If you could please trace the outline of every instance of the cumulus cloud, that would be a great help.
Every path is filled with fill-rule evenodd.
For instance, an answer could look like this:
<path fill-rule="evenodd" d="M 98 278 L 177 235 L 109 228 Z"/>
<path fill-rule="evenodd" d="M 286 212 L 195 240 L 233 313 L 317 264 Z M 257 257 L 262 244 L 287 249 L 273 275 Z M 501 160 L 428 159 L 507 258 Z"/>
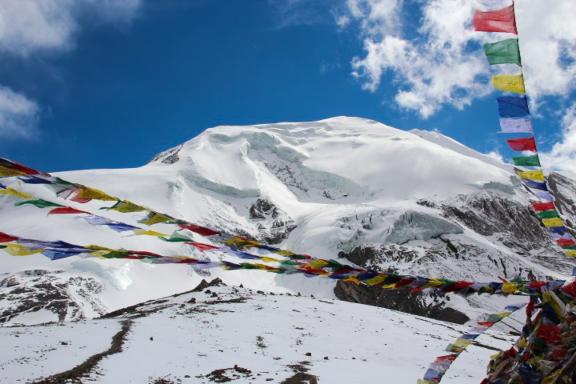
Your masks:
<path fill-rule="evenodd" d="M 550 151 L 541 154 L 544 163 L 547 169 L 558 171 L 576 179 L 576 104 L 573 104 L 567 111 L 562 120 L 562 139 L 552 147 Z"/>
<path fill-rule="evenodd" d="M 22 95 L 15 92 L 9 88 L 0 86 L 0 137 L 21 138 L 30 138 L 35 131 L 37 126 L 39 109 L 36 103 Z"/>
<path fill-rule="evenodd" d="M 346 0 L 347 15 L 360 26 L 365 54 L 352 59 L 353 75 L 362 81 L 363 89 L 374 92 L 379 88 L 383 77 L 390 73 L 395 79 L 395 101 L 401 107 L 418 112 L 424 118 L 431 116 L 447 104 L 460 109 L 470 104 L 473 100 L 490 92 L 486 77 L 491 73 L 478 44 L 488 38 L 494 40 L 499 37 L 474 32 L 470 26 L 474 9 L 491 9 L 506 5 L 510 1 L 494 0 L 432 0 L 417 3 L 420 14 L 414 14 L 415 2 L 410 2 L 412 14 L 407 15 L 407 3 L 401 0 Z M 545 2 L 517 1 L 518 20 L 528 89 L 535 100 L 542 96 L 553 95 L 564 95 L 575 88 L 576 60 L 576 25 L 565 15 L 576 14 L 576 3 L 568 0 L 550 0 Z M 407 17 L 411 17 L 418 21 L 419 27 L 412 31 L 405 26 Z"/>
<path fill-rule="evenodd" d="M 0 55 L 9 55 L 19 57 L 24 60 L 32 55 L 44 52 L 60 52 L 70 50 L 73 46 L 74 38 L 80 29 L 81 20 L 89 20 L 107 23 L 122 23 L 131 21 L 137 13 L 142 0 L 1 0 L 0 5 Z M 29 138 L 36 131 L 39 112 L 39 107 L 35 102 L 9 88 L 0 86 L 0 137 L 15 138 Z"/>

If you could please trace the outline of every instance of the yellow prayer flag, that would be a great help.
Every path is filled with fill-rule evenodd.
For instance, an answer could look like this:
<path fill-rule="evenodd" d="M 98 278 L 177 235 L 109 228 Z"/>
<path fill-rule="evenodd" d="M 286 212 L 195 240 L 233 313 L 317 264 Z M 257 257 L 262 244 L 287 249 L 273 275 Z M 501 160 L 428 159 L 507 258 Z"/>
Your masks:
<path fill-rule="evenodd" d="M 545 227 L 560 227 L 564 226 L 563 220 L 560 218 L 552 218 L 550 219 L 542 219 L 542 223 L 543 223 Z"/>
<path fill-rule="evenodd" d="M 492 78 L 492 84 L 494 88 L 501 91 L 514 93 L 525 94 L 525 86 L 523 76 L 522 74 L 518 75 L 494 75 Z"/>
<path fill-rule="evenodd" d="M 576 257 L 576 250 L 572 250 L 571 249 L 567 250 L 564 250 L 564 253 L 568 256 L 572 257 Z"/>
<path fill-rule="evenodd" d="M 139 222 L 144 224 L 147 225 L 153 225 L 159 223 L 163 223 L 171 220 L 173 219 L 165 215 L 153 212 L 149 212 L 151 213 L 147 215 L 147 217 L 139 221 Z"/>
<path fill-rule="evenodd" d="M 532 171 L 518 171 L 516 172 L 519 177 L 523 179 L 531 180 L 536 181 L 543 182 L 545 181 L 545 177 L 542 171 L 540 170 L 536 170 Z"/>
<path fill-rule="evenodd" d="M 0 166 L 0 177 L 6 177 L 19 176 L 26 175 L 26 173 L 13 168 L 6 167 L 2 166 Z"/>
<path fill-rule="evenodd" d="M 328 262 L 324 260 L 318 259 L 319 260 L 314 260 L 307 264 L 308 265 L 312 267 L 314 269 L 319 269 L 329 264 Z"/>
<path fill-rule="evenodd" d="M 467 348 L 471 343 L 472 345 L 472 340 L 468 339 L 458 338 L 452 345 L 457 347 L 460 348 Z"/>
<path fill-rule="evenodd" d="M 13 196 L 24 199 L 31 199 L 35 198 L 32 195 L 22 192 L 15 190 L 11 188 L 7 188 L 5 189 L 0 189 L 0 194 Z"/>
<path fill-rule="evenodd" d="M 372 286 L 382 283 L 386 278 L 387 277 L 383 275 L 379 275 L 364 281 L 367 285 Z"/>
<path fill-rule="evenodd" d="M 4 250 L 8 253 L 13 256 L 27 256 L 40 253 L 44 250 L 42 249 L 32 249 L 19 244 L 13 243 L 11 244 L 6 244 Z"/>
<path fill-rule="evenodd" d="M 123 213 L 129 213 L 145 211 L 147 209 L 146 208 L 133 203 L 129 201 L 121 200 L 119 200 L 115 205 L 107 209 L 109 209 L 114 210 Z"/>
<path fill-rule="evenodd" d="M 269 257 L 263 256 L 261 259 L 262 261 L 267 262 L 279 262 L 279 260 Z"/>
<path fill-rule="evenodd" d="M 342 280 L 343 281 L 348 283 L 352 283 L 358 285 L 360 284 L 360 280 L 358 280 L 358 278 L 354 276 L 352 276 Z"/>
<path fill-rule="evenodd" d="M 556 294 L 550 291 L 545 291 L 542 295 L 542 300 L 544 304 L 549 304 L 557 316 L 561 319 L 565 318 L 567 313 L 566 309 L 566 305 L 560 300 Z"/>
<path fill-rule="evenodd" d="M 287 250 L 283 250 L 281 249 L 273 252 L 279 255 L 288 257 L 296 254 L 291 251 Z"/>
<path fill-rule="evenodd" d="M 168 236 L 168 235 L 158 232 L 150 230 L 138 229 L 137 229 L 132 232 L 137 235 L 142 235 L 158 237 L 163 237 Z"/>
<path fill-rule="evenodd" d="M 444 283 L 441 279 L 435 278 L 430 278 L 428 281 L 422 288 L 429 288 L 440 287 L 445 284 Z"/>
<path fill-rule="evenodd" d="M 84 187 L 79 187 L 74 197 L 80 199 L 91 199 L 105 201 L 117 201 L 117 199 L 108 195 L 104 192 L 100 190 L 94 188 Z"/>
<path fill-rule="evenodd" d="M 502 292 L 508 294 L 510 294 L 514 293 L 518 291 L 518 287 L 515 283 L 511 282 L 504 282 L 502 286 Z"/>

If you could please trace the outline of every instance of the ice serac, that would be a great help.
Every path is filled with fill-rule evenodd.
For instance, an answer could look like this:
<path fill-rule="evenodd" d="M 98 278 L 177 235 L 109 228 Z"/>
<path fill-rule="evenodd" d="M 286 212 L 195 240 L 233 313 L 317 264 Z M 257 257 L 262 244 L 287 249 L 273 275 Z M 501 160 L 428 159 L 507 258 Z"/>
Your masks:
<path fill-rule="evenodd" d="M 520 185 L 510 166 L 492 157 L 481 154 L 435 131 L 402 131 L 368 119 L 348 117 L 337 117 L 320 121 L 239 126 L 222 126 L 208 129 L 195 138 L 158 155 L 150 163 L 135 169 L 95 170 L 64 172 L 61 176 L 196 223 L 255 238 L 316 257 L 333 258 L 379 270 L 459 279 L 463 278 L 486 281 L 527 275 L 530 271 L 538 277 L 567 277 L 574 266 L 553 243 L 529 208 L 529 197 Z M 343 289 L 332 281 L 294 276 L 277 276 L 257 271 L 205 272 L 232 284 L 270 291 L 299 292 L 400 309 L 431 316 L 450 306 L 461 314 L 449 313 L 449 318 L 457 321 L 485 304 L 423 296 L 401 308 L 397 297 L 386 296 L 370 288 Z M 103 283 L 102 303 L 110 310 L 188 289 L 204 277 L 182 266 L 138 266 L 131 262 L 97 261 L 86 272 Z M 16 231 L 18 235 L 86 244 L 97 242 L 103 245 L 127 248 L 135 247 L 168 254 L 177 254 L 190 251 L 149 239 L 130 237 L 119 238 L 104 229 L 65 224 L 69 218 L 46 218 L 45 214 L 32 208 L 15 210 L 4 198 L 0 203 L 3 213 L 18 216 L 9 224 L 0 222 L 0 231 Z M 558 193 L 560 210 L 574 224 L 576 183 L 566 177 L 553 175 L 550 186 Z M 88 264 L 67 264 L 64 260 L 58 268 L 81 272 Z M 42 257 L 31 256 L 25 268 L 36 268 Z"/>

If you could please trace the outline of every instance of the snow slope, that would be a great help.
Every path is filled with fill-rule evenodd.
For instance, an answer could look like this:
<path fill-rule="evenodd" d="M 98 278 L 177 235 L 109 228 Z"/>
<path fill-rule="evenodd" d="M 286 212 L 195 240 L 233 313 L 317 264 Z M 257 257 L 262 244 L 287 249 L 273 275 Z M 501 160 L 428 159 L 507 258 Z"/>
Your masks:
<path fill-rule="evenodd" d="M 208 286 L 201 290 L 146 303 L 110 316 L 106 319 L 24 328 L 0 328 L 0 344 L 10 347 L 0 349 L 0 382 L 33 382 L 41 378 L 80 379 L 87 382 L 106 383 L 207 383 L 228 381 L 235 383 L 303 383 L 315 378 L 324 383 L 388 382 L 395 383 L 415 383 L 430 364 L 465 328 L 385 309 L 336 301 L 286 295 L 273 295 L 241 288 L 218 286 Z M 473 346 L 456 361 L 443 382 L 460 384 L 477 383 L 484 377 L 485 363 L 494 352 L 491 348 L 505 348 L 514 339 L 504 332 L 517 325 L 518 320 L 510 319 L 503 325 L 478 339 L 480 346 Z M 105 356 L 93 365 L 81 364 L 90 357 L 105 352 Z M 123 338 L 112 339 L 122 327 L 129 329 Z M 120 344 L 121 350 L 109 351 L 115 342 Z"/>

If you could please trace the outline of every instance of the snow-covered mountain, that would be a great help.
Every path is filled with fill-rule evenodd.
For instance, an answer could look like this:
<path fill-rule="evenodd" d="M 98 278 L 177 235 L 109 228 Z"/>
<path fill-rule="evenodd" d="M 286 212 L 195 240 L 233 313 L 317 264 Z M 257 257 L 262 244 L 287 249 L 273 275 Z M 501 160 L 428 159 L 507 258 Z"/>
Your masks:
<path fill-rule="evenodd" d="M 339 258 L 370 268 L 413 274 L 485 281 L 526 275 L 530 271 L 539 277 L 567 277 L 573 266 L 555 246 L 528 207 L 528 195 L 520 186 L 510 167 L 436 132 L 399 130 L 367 119 L 340 117 L 314 122 L 219 127 L 208 129 L 196 138 L 164 152 L 140 168 L 61 172 L 60 177 L 104 190 L 109 193 L 193 222 L 260 239 L 285 248 L 323 258 Z M 228 284 L 268 291 L 307 294 L 379 305 L 464 323 L 480 307 L 491 307 L 485 299 L 442 298 L 423 296 L 407 299 L 406 292 L 389 292 L 300 276 L 278 276 L 257 271 L 206 271 L 203 276 L 186 267 L 173 265 L 151 266 L 136 262 L 69 259 L 53 262 L 38 256 L 5 259 L 0 276 L 0 319 L 14 323 L 38 322 L 30 313 L 51 309 L 31 300 L 28 306 L 16 305 L 22 298 L 13 294 L 45 282 L 41 278 L 31 279 L 25 270 L 51 270 L 59 273 L 43 275 L 61 281 L 75 277 L 83 277 L 82 287 L 69 288 L 68 296 L 76 315 L 56 311 L 48 320 L 90 317 L 136 303 L 192 289 L 203 278 L 219 277 Z M 0 220 L 0 230 L 25 237 L 133 249 L 144 249 L 165 254 L 190 254 L 190 247 L 139 237 L 119 237 L 116 233 L 66 217 L 50 217 L 34 207 L 14 207 L 8 197 L 0 198 L 0 213 L 11 220 Z M 562 176 L 551 175 L 551 186 L 556 189 L 563 212 L 571 223 L 576 219 L 576 183 Z M 93 299 L 78 294 L 86 286 L 94 287 Z M 33 191 L 42 196 L 41 186 Z"/>

